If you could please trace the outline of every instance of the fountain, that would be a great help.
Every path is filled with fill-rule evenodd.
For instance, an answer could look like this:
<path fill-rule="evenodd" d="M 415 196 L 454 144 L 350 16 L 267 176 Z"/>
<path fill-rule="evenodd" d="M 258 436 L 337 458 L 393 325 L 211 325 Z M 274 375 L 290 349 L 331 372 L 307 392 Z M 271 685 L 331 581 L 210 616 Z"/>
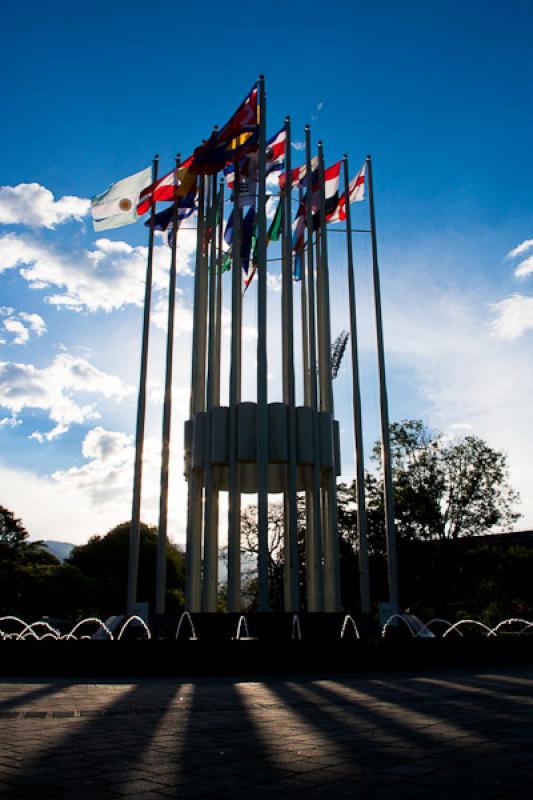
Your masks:
<path fill-rule="evenodd" d="M 125 621 L 120 630 L 117 637 L 117 641 L 119 641 L 124 633 L 128 626 L 133 623 L 140 624 L 143 628 L 146 634 L 147 639 L 151 639 L 151 633 L 148 626 L 145 622 L 140 616 L 136 615 L 132 615 Z"/>
<path fill-rule="evenodd" d="M 181 614 L 176 631 L 175 640 L 178 640 L 182 624 L 185 618 L 189 623 L 190 629 L 192 634 L 189 638 L 189 640 L 197 640 L 197 636 L 190 612 L 186 611 Z"/>
<path fill-rule="evenodd" d="M 356 639 L 360 640 L 360 635 L 355 621 L 350 614 L 346 615 L 341 628 L 340 638 L 343 639 L 345 634 L 348 623 L 351 623 L 352 628 L 354 632 Z"/>

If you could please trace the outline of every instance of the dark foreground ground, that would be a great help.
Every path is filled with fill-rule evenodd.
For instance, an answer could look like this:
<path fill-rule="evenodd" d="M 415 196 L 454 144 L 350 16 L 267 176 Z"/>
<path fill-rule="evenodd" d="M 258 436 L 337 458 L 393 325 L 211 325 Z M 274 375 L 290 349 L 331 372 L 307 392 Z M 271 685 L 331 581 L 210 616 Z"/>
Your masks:
<path fill-rule="evenodd" d="M 324 798 L 453 798 L 527 798 L 533 796 L 533 668 L 521 666 L 479 670 L 453 670 L 412 673 L 379 673 L 317 678 L 290 676 L 251 681 L 231 679 L 48 680 L 0 679 L 0 798 L 160 798 L 303 799 Z"/>

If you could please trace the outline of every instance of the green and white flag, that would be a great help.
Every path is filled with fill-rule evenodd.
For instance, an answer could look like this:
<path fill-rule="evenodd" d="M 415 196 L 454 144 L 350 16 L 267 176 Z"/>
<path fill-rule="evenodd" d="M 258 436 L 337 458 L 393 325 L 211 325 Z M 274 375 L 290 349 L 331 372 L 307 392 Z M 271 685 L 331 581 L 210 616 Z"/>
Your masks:
<path fill-rule="evenodd" d="M 100 231 L 115 228 L 134 223 L 139 218 L 137 207 L 141 191 L 152 183 L 152 169 L 149 167 L 141 171 L 118 181 L 110 186 L 107 190 L 92 198 L 91 209 L 94 231 Z"/>

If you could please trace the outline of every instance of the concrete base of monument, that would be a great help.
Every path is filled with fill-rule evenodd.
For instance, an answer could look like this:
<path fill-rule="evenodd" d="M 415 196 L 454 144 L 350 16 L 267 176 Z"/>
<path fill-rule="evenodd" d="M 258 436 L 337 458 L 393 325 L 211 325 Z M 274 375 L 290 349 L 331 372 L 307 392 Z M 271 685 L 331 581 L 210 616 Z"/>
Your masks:
<path fill-rule="evenodd" d="M 177 640 L 98 641 L 90 640 L 68 641 L 0 641 L 0 675 L 12 677 L 117 677 L 132 678 L 143 676 L 187 678 L 229 676 L 247 679 L 270 675 L 322 675 L 348 673 L 471 667 L 485 669 L 507 664 L 533 664 L 533 642 L 532 638 L 486 639 L 418 639 L 390 641 L 334 640 L 271 640 L 244 636 L 241 640 Z"/>

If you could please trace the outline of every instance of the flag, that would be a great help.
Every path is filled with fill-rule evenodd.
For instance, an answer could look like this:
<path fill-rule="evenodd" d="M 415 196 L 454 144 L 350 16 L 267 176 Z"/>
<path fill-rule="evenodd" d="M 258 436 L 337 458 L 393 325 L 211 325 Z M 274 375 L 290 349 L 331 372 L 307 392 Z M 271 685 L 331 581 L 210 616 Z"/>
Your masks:
<path fill-rule="evenodd" d="M 339 186 L 341 162 L 339 161 L 324 171 L 324 189 L 325 211 L 326 221 L 336 210 L 339 203 Z M 316 203 L 317 211 L 319 207 L 319 196 Z M 313 204 L 313 211 L 315 211 L 314 201 Z"/>
<path fill-rule="evenodd" d="M 306 164 L 302 166 L 294 168 L 291 172 L 291 188 L 295 188 L 299 185 L 304 185 L 304 182 L 307 172 Z M 286 173 L 282 173 L 279 178 L 279 186 L 282 191 L 285 187 L 287 177 Z M 311 161 L 311 171 L 314 173 L 318 168 L 318 158 L 316 155 Z"/>
<path fill-rule="evenodd" d="M 239 178 L 238 203 L 241 208 L 246 206 L 255 205 L 257 193 L 257 163 L 252 154 L 243 159 L 239 165 Z M 224 166 L 224 176 L 229 189 L 233 191 L 235 179 L 235 164 L 229 163 Z"/>
<path fill-rule="evenodd" d="M 285 163 L 286 133 L 285 128 L 283 128 L 266 142 L 266 175 L 267 175 L 275 171 L 283 170 Z"/>
<path fill-rule="evenodd" d="M 153 170 L 149 167 L 139 172 L 118 181 L 110 186 L 107 190 L 93 197 L 91 203 L 91 209 L 94 231 L 100 231 L 135 223 L 139 216 L 137 208 L 140 194 L 150 183 Z"/>
<path fill-rule="evenodd" d="M 245 273 L 248 273 L 249 263 L 252 246 L 252 241 L 255 225 L 255 218 L 256 216 L 255 207 L 250 207 L 242 219 L 241 232 L 241 265 Z M 224 235 L 224 239 L 227 244 L 231 245 L 233 241 L 234 225 L 234 216 L 232 211 L 229 216 Z"/>
<path fill-rule="evenodd" d="M 167 231 L 167 241 L 169 246 L 172 246 L 173 230 L 174 204 L 154 216 L 154 229 L 160 231 Z M 193 192 L 177 201 L 177 214 L 178 230 L 181 221 L 191 216 L 196 209 L 195 201 L 196 199 L 196 193 Z M 150 220 L 146 220 L 145 226 L 150 226 Z"/>
<path fill-rule="evenodd" d="M 349 203 L 364 201 L 365 191 L 365 163 L 350 183 L 349 186 Z M 333 223 L 346 220 L 346 198 L 344 192 L 340 198 L 336 209 L 327 219 L 328 222 Z"/>
<path fill-rule="evenodd" d="M 240 206 L 249 205 L 255 200 L 257 189 L 258 155 L 256 150 L 244 157 L 239 163 L 239 176 L 240 180 L 239 201 Z M 266 175 L 283 169 L 285 154 L 285 129 L 283 128 L 266 142 Z M 235 178 L 235 163 L 230 161 L 225 165 L 223 171 L 228 189 L 233 190 Z"/>
<path fill-rule="evenodd" d="M 221 170 L 228 161 L 237 162 L 253 149 L 257 148 L 259 121 L 259 111 L 257 87 L 255 83 L 252 89 L 227 123 L 219 130 L 214 131 L 207 141 L 195 149 L 191 169 L 196 174 L 213 174 Z"/>
<path fill-rule="evenodd" d="M 144 188 L 140 195 L 140 200 L 137 206 L 137 210 L 138 216 L 146 213 L 154 202 L 158 202 L 173 201 L 176 196 L 181 197 L 185 196 L 191 192 L 196 181 L 196 176 L 190 172 L 190 166 L 192 162 L 192 155 L 187 159 L 181 163 L 179 167 L 172 170 L 164 176 L 148 186 Z"/>
<path fill-rule="evenodd" d="M 279 241 L 281 236 L 282 218 L 282 205 L 279 201 L 277 208 L 268 230 L 267 237 L 267 248 L 271 241 Z M 244 292 L 249 287 L 257 271 L 257 252 L 258 246 L 257 239 L 254 234 L 253 241 L 252 267 L 244 281 Z"/>

